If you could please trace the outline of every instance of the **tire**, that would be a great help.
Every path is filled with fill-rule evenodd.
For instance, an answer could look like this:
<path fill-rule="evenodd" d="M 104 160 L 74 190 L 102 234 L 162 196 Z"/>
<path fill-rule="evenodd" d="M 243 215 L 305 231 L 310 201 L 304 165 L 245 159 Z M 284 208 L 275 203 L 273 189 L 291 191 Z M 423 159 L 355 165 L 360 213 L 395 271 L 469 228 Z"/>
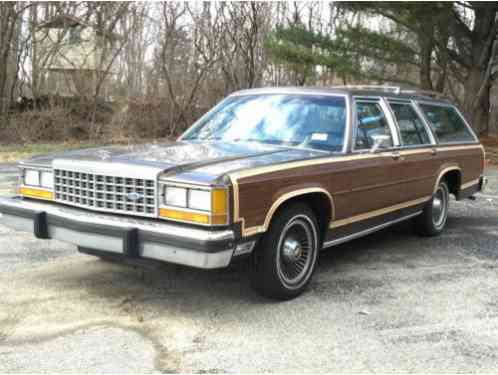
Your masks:
<path fill-rule="evenodd" d="M 441 234 L 444 229 L 447 220 L 449 204 L 449 191 L 447 183 L 443 180 L 439 184 L 431 199 L 424 208 L 422 213 L 415 220 L 416 230 L 420 235 L 427 236 L 436 236 Z"/>
<path fill-rule="evenodd" d="M 297 203 L 285 207 L 272 221 L 268 230 L 262 238 L 252 258 L 250 277 L 252 287 L 259 293 L 267 297 L 282 300 L 286 300 L 294 298 L 301 294 L 306 288 L 315 270 L 321 243 L 317 220 L 313 212 L 306 204 Z"/>

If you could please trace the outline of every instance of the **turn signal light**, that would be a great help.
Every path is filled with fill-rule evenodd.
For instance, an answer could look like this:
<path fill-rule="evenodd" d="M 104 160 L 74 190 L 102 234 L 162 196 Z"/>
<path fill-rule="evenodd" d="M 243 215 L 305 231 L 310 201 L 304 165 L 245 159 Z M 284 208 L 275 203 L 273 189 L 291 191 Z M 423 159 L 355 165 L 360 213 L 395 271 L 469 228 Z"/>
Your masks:
<path fill-rule="evenodd" d="M 164 218 L 181 221 L 185 221 L 204 224 L 209 224 L 209 215 L 207 214 L 196 213 L 185 211 L 176 210 L 167 208 L 160 208 L 159 212 L 159 216 Z"/>
<path fill-rule="evenodd" d="M 49 200 L 53 200 L 53 193 L 50 191 L 39 189 L 23 187 L 21 187 L 19 191 L 20 195 L 33 198 Z"/>

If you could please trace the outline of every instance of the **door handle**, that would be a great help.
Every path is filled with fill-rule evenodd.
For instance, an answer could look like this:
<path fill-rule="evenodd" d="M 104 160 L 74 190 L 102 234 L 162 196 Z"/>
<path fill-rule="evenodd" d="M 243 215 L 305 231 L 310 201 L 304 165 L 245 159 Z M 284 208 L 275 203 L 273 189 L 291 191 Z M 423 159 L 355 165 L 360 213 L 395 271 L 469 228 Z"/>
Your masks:
<path fill-rule="evenodd" d="M 393 160 L 404 160 L 404 157 L 398 152 L 396 151 L 391 154 Z"/>
<path fill-rule="evenodd" d="M 432 150 L 431 148 L 431 154 L 432 156 L 436 156 L 437 155 L 437 151 L 434 147 Z"/>

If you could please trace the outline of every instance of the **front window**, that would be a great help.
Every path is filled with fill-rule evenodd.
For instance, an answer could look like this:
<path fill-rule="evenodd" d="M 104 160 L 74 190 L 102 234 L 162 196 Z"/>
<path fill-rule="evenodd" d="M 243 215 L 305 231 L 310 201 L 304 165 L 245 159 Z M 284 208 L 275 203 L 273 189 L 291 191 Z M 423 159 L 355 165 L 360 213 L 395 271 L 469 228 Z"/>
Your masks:
<path fill-rule="evenodd" d="M 320 149 L 330 151 L 342 151 L 344 143 L 344 136 L 346 125 L 346 98 L 341 96 L 315 95 L 263 94 L 265 95 L 246 95 L 230 97 L 224 101 L 212 112 L 195 125 L 183 136 L 182 140 L 192 140 L 237 142 L 239 141 L 268 143 L 286 146 L 295 146 Z"/>
<path fill-rule="evenodd" d="M 379 103 L 377 102 L 365 102 L 359 101 L 356 102 L 357 116 L 357 125 L 355 141 L 355 149 L 358 150 L 371 149 L 375 142 L 374 136 L 379 135 L 388 135 L 391 139 L 387 146 L 388 148 L 393 146 L 392 136 L 386 117 Z"/>

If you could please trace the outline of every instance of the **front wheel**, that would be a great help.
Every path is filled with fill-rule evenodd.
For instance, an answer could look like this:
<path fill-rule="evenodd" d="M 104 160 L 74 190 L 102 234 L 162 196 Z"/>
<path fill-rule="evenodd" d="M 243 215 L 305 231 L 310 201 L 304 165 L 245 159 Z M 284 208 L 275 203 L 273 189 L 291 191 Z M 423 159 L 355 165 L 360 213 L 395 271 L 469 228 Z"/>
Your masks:
<path fill-rule="evenodd" d="M 271 298 L 284 300 L 294 298 L 303 292 L 310 280 L 316 266 L 320 242 L 317 220 L 313 212 L 307 205 L 298 203 L 288 206 L 278 213 L 272 222 L 268 231 L 264 236 L 253 256 L 251 274 L 250 273 L 252 287 L 261 294 Z"/>
<path fill-rule="evenodd" d="M 426 236 L 435 236 L 440 234 L 444 228 L 447 220 L 449 205 L 449 191 L 446 181 L 441 181 L 438 186 L 430 201 L 426 205 L 421 215 L 418 216 L 415 221 L 416 229 L 419 234 Z"/>

